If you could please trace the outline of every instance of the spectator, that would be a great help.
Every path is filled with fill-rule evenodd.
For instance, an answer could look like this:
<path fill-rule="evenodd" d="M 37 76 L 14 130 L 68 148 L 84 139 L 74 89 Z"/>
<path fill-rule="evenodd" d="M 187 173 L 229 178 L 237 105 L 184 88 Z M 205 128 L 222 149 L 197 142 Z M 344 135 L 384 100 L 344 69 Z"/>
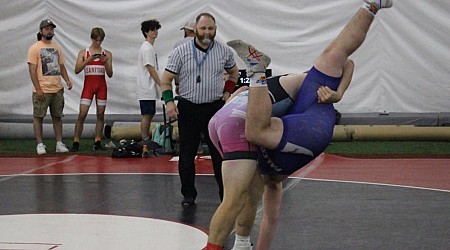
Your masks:
<path fill-rule="evenodd" d="M 140 103 L 141 119 L 140 127 L 141 131 L 141 137 L 142 139 L 141 144 L 145 144 L 151 142 L 151 132 L 149 132 L 151 122 L 156 112 L 156 100 L 159 100 L 161 97 L 159 88 L 161 84 L 160 78 L 158 74 L 159 67 L 158 64 L 157 54 L 153 46 L 158 35 L 158 30 L 162 27 L 157 19 L 151 19 L 141 23 L 141 30 L 145 40 L 142 44 L 139 50 L 138 59 L 137 92 L 137 97 Z"/>
<path fill-rule="evenodd" d="M 60 153 L 69 152 L 62 140 L 62 119 L 64 104 L 64 88 L 61 82 L 61 75 L 64 80 L 69 90 L 72 89 L 72 83 L 69 78 L 65 65 L 65 59 L 62 50 L 60 46 L 51 41 L 55 34 L 53 30 L 57 27 L 50 19 L 42 20 L 39 26 L 39 31 L 37 35 L 37 42 L 30 47 L 28 51 L 28 65 L 30 77 L 33 85 L 33 92 L 32 96 L 33 104 L 33 126 L 37 145 L 36 150 L 39 155 L 46 154 L 46 147 L 43 143 L 42 137 L 43 135 L 43 119 L 46 115 L 49 106 L 56 140 L 56 152 Z"/>
<path fill-rule="evenodd" d="M 195 20 L 193 20 L 185 23 L 185 25 L 179 30 L 183 30 L 184 32 L 184 38 L 176 43 L 175 44 L 173 48 L 174 49 L 179 46 L 179 45 L 191 40 L 194 39 L 195 35 Z M 178 96 L 179 94 L 179 81 L 178 76 L 175 76 L 174 80 L 175 84 L 175 92 Z"/>
<path fill-rule="evenodd" d="M 184 32 L 184 38 L 176 43 L 175 44 L 173 48 L 174 49 L 179 46 L 179 45 L 184 43 L 187 41 L 191 41 L 195 36 L 195 20 L 189 20 L 189 21 L 185 23 L 185 25 L 179 30 L 183 30 Z"/>

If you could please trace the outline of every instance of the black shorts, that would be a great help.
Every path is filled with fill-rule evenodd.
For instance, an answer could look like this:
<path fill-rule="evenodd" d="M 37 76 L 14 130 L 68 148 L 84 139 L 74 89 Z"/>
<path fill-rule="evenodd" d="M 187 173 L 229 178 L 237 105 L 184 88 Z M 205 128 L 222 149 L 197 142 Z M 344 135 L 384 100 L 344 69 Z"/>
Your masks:
<path fill-rule="evenodd" d="M 140 105 L 141 115 L 155 115 L 156 111 L 156 100 L 140 100 Z"/>

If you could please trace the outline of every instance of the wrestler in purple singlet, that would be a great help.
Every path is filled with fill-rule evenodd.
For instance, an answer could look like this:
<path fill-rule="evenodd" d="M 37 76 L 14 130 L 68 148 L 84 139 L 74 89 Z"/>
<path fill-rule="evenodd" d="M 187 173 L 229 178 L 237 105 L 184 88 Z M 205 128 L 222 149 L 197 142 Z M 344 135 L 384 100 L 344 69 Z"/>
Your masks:
<path fill-rule="evenodd" d="M 318 103 L 317 89 L 321 86 L 327 86 L 331 89 L 336 90 L 340 82 L 341 78 L 330 77 L 320 72 L 313 67 L 309 72 L 302 85 L 295 102 L 291 100 L 279 83 L 280 76 L 268 78 L 267 83 L 272 101 L 272 116 L 281 117 L 284 127 L 283 135 L 279 144 L 275 150 L 269 150 L 253 146 L 245 138 L 245 123 L 248 100 L 248 91 L 244 91 L 231 100 L 220 110 L 214 115 L 209 124 L 210 138 L 225 160 L 246 159 L 256 159 L 256 150 L 261 174 L 274 174 L 289 175 L 304 166 L 323 152 L 331 140 L 335 121 L 335 113 L 333 105 L 328 103 Z"/>
<path fill-rule="evenodd" d="M 324 74 L 312 67 L 304 80 L 293 106 L 289 111 L 287 115 L 281 117 L 284 127 L 283 135 L 279 144 L 275 150 L 269 150 L 262 148 L 258 152 L 258 164 L 262 174 L 272 174 L 289 175 L 307 164 L 312 160 L 323 152 L 330 142 L 332 138 L 335 121 L 335 113 L 333 104 L 329 103 L 318 103 L 317 89 L 321 86 L 326 86 L 335 91 L 339 85 L 341 78 L 331 77 Z"/>

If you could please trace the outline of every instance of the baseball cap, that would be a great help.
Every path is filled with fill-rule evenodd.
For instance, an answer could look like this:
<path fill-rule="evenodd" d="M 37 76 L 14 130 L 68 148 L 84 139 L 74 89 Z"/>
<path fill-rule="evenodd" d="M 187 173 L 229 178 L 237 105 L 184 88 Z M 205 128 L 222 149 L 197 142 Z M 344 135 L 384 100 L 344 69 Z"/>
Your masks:
<path fill-rule="evenodd" d="M 195 21 L 194 21 L 190 20 L 192 21 L 187 21 L 183 27 L 181 28 L 179 29 L 181 30 L 186 29 L 193 30 L 194 32 L 195 28 Z"/>
<path fill-rule="evenodd" d="M 56 28 L 56 25 L 49 19 L 44 19 L 46 20 L 42 20 L 39 26 L 39 29 L 41 29 L 48 26 L 53 26 L 53 28 Z"/>

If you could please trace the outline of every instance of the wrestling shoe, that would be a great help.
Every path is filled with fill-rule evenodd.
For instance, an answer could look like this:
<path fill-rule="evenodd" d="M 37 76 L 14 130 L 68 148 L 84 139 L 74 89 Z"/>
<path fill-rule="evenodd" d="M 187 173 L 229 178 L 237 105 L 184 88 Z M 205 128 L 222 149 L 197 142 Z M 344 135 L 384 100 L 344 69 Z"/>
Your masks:
<path fill-rule="evenodd" d="M 73 142 L 72 147 L 70 151 L 73 152 L 78 152 L 79 150 L 79 144 L 80 146 L 79 142 Z"/>
<path fill-rule="evenodd" d="M 43 143 L 39 143 L 36 148 L 37 153 L 38 155 L 42 155 L 46 154 L 46 147 Z"/>
<path fill-rule="evenodd" d="M 239 57 L 243 60 L 247 67 L 247 77 L 251 77 L 255 73 L 259 72 L 264 74 L 266 70 L 271 61 L 270 57 L 259 51 L 252 46 L 246 43 L 241 40 L 233 40 L 228 42 L 227 41 L 227 45 L 233 48 L 236 52 Z"/>
<path fill-rule="evenodd" d="M 55 152 L 60 153 L 64 153 L 69 152 L 69 151 L 66 146 L 66 145 L 61 142 L 57 142 L 56 145 L 56 147 Z"/>
<path fill-rule="evenodd" d="M 374 7 L 378 10 L 382 8 L 388 8 L 392 7 L 393 3 L 393 0 L 362 0 L 366 3 L 369 4 Z"/>
<path fill-rule="evenodd" d="M 99 150 L 103 150 L 104 148 L 102 146 L 101 141 L 95 141 L 94 145 L 93 146 L 93 150 L 95 151 Z"/>

